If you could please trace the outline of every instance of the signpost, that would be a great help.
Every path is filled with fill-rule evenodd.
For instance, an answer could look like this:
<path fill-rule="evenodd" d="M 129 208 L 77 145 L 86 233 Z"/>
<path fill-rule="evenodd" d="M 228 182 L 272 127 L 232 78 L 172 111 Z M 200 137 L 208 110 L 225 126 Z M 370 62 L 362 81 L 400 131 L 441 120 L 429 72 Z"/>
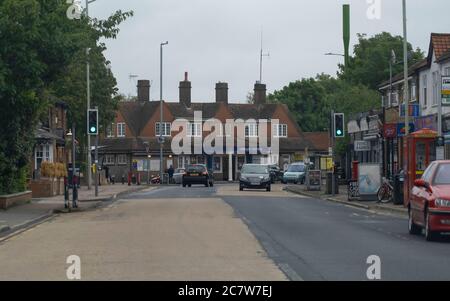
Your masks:
<path fill-rule="evenodd" d="M 370 141 L 360 140 L 356 140 L 358 141 L 354 141 L 354 150 L 355 152 L 359 152 L 370 151 L 371 150 L 371 146 Z"/>

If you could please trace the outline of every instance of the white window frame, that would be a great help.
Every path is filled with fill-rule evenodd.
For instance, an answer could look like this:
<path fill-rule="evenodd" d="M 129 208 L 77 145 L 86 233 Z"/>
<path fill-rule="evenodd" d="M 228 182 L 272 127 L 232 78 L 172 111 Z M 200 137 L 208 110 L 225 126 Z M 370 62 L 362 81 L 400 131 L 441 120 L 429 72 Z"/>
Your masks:
<path fill-rule="evenodd" d="M 392 92 L 391 95 L 391 104 L 389 105 L 394 106 L 398 106 L 399 104 L 399 95 L 398 91 Z"/>
<path fill-rule="evenodd" d="M 180 168 L 185 169 L 187 165 L 189 165 L 191 161 L 190 160 L 190 156 L 178 156 L 178 168 Z"/>
<path fill-rule="evenodd" d="M 410 86 L 410 102 L 415 102 L 417 98 L 416 87 L 416 83 L 414 82 L 412 82 Z"/>
<path fill-rule="evenodd" d="M 120 165 L 127 165 L 128 163 L 128 159 L 126 154 L 121 154 L 117 155 L 117 164 Z"/>
<path fill-rule="evenodd" d="M 213 159 L 213 173 L 223 173 L 223 158 L 220 156 L 214 156 Z M 215 162 L 216 164 L 215 160 L 218 159 L 219 159 L 219 161 L 220 169 L 215 169 Z"/>
<path fill-rule="evenodd" d="M 423 89 L 423 106 L 425 109 L 428 105 L 428 78 L 427 74 L 424 74 L 422 79 Z"/>
<path fill-rule="evenodd" d="M 126 124 L 122 122 L 123 123 L 117 123 L 117 137 L 125 137 L 126 135 Z"/>
<path fill-rule="evenodd" d="M 254 137 L 258 137 L 258 124 L 256 123 L 250 123 L 245 125 L 245 137 L 247 138 Z"/>
<path fill-rule="evenodd" d="M 171 135 L 171 123 L 169 122 L 164 122 L 162 123 L 163 127 L 163 131 L 162 136 L 165 137 L 170 137 Z M 160 136 L 160 122 L 156 122 L 158 123 L 155 123 L 155 136 L 158 137 Z"/>
<path fill-rule="evenodd" d="M 114 136 L 114 123 L 111 123 L 107 128 L 107 138 L 113 138 Z"/>
<path fill-rule="evenodd" d="M 437 71 L 433 72 L 433 106 L 437 106 L 438 104 L 440 92 L 439 94 L 439 75 Z"/>
<path fill-rule="evenodd" d="M 202 124 L 197 122 L 192 122 L 188 124 L 188 132 L 187 136 L 190 137 L 202 137 Z"/>
<path fill-rule="evenodd" d="M 287 138 L 288 136 L 288 128 L 287 124 L 274 124 L 274 137 L 281 138 Z"/>
<path fill-rule="evenodd" d="M 41 159 L 41 163 L 44 162 L 54 163 L 53 162 L 53 146 L 50 144 L 39 144 L 41 145 L 37 145 L 35 149 L 35 164 L 36 168 L 37 166 L 38 159 Z"/>
<path fill-rule="evenodd" d="M 107 165 L 115 165 L 115 155 L 111 154 L 107 154 L 106 153 L 105 158 L 104 164 Z"/>

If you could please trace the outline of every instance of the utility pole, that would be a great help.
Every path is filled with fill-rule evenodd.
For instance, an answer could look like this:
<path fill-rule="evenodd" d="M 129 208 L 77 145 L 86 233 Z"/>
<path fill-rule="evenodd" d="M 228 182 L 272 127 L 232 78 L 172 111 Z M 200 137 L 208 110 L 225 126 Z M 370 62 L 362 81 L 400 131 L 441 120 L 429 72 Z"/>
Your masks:
<path fill-rule="evenodd" d="M 168 45 L 168 41 L 165 42 L 160 44 L 160 124 L 159 129 L 160 157 L 160 184 L 163 184 L 163 143 L 164 145 L 163 136 L 163 130 L 162 132 L 163 126 L 163 46 Z"/>
<path fill-rule="evenodd" d="M 409 97 L 408 64 L 408 52 L 407 31 L 407 27 L 406 4 L 406 0 L 403 0 L 402 5 L 403 3 L 403 33 L 404 37 L 403 41 L 404 71 L 404 93 L 405 118 L 404 117 L 405 125 L 405 133 L 404 137 L 405 141 L 404 145 L 405 149 L 404 153 L 405 155 L 409 154 L 407 149 L 408 145 L 407 141 L 409 134 Z M 407 171 L 408 169 L 408 156 L 405 156 L 403 164 L 404 166 L 404 170 Z M 407 178 L 405 181 L 409 181 L 407 172 L 404 173 Z"/>
<path fill-rule="evenodd" d="M 98 165 L 99 160 L 98 159 L 98 151 L 99 135 L 98 131 L 99 129 L 97 127 L 97 134 L 95 138 L 95 160 L 95 197 L 97 197 L 99 192 L 98 191 L 99 182 Z M 96 107 L 97 113 L 98 111 L 98 107 Z M 98 118 L 97 121 L 98 123 Z"/>
<path fill-rule="evenodd" d="M 346 4 L 344 5 L 343 6 L 343 33 L 344 47 L 345 67 L 347 67 L 349 62 L 349 54 L 350 34 L 350 5 Z"/>

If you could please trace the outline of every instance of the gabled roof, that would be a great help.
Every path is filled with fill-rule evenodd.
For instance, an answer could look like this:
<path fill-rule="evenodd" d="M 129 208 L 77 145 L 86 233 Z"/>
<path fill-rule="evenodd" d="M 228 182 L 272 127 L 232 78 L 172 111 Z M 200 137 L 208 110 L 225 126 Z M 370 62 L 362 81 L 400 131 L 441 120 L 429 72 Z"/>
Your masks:
<path fill-rule="evenodd" d="M 448 51 L 439 58 L 440 59 L 436 61 L 438 62 L 442 62 L 446 60 L 450 60 L 450 50 Z"/>
<path fill-rule="evenodd" d="M 447 54 L 448 51 L 450 51 L 450 34 L 446 33 L 431 33 L 431 38 L 428 56 L 428 62 L 431 63 L 431 59 L 434 53 L 437 61 L 439 61 L 443 55 Z"/>
<path fill-rule="evenodd" d="M 126 122 L 128 127 L 132 132 L 134 136 L 138 136 L 147 123 L 154 113 L 159 106 L 159 102 L 139 102 L 123 102 L 119 104 L 119 110 Z"/>

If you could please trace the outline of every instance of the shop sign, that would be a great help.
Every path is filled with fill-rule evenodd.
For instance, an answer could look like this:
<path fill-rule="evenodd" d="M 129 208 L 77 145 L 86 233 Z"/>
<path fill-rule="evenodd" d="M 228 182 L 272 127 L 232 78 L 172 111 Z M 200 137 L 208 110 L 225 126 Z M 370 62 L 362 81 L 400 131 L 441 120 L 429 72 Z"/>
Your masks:
<path fill-rule="evenodd" d="M 443 76 L 442 79 L 442 93 L 441 91 L 442 97 L 442 105 L 447 106 L 449 106 L 450 104 L 450 76 Z"/>
<path fill-rule="evenodd" d="M 412 117 L 419 117 L 420 115 L 420 105 L 418 104 L 410 104 L 409 107 L 409 116 Z M 405 117 L 405 105 L 403 104 L 402 103 L 401 108 L 400 117 Z"/>
<path fill-rule="evenodd" d="M 427 115 L 429 116 L 420 117 L 416 119 L 415 124 L 415 129 L 418 130 L 425 129 L 425 128 L 437 131 L 437 126 L 436 115 Z"/>
<path fill-rule="evenodd" d="M 391 124 L 385 124 L 384 127 L 384 135 L 383 133 L 384 138 L 396 138 L 397 136 L 397 124 L 393 123 Z"/>
<path fill-rule="evenodd" d="M 307 188 L 309 191 L 314 190 L 319 190 L 320 192 L 321 186 L 321 171 L 319 170 L 310 170 L 307 172 L 307 176 L 306 180 L 307 184 Z"/>
<path fill-rule="evenodd" d="M 397 137 L 401 137 L 405 136 L 405 123 L 398 123 L 397 126 Z M 414 123 L 410 123 L 409 128 L 409 133 L 413 133 L 415 130 L 415 128 Z"/>
<path fill-rule="evenodd" d="M 367 119 L 368 118 L 364 117 L 360 120 L 360 130 L 363 131 L 367 131 L 369 130 L 368 121 L 367 123 Z"/>
<path fill-rule="evenodd" d="M 399 120 L 399 114 L 398 107 L 393 107 L 385 110 L 385 122 L 388 123 L 397 123 Z"/>
<path fill-rule="evenodd" d="M 371 150 L 371 146 L 370 141 L 358 140 L 360 141 L 356 140 L 358 141 L 354 141 L 354 150 L 355 152 L 359 152 L 370 151 Z"/>

